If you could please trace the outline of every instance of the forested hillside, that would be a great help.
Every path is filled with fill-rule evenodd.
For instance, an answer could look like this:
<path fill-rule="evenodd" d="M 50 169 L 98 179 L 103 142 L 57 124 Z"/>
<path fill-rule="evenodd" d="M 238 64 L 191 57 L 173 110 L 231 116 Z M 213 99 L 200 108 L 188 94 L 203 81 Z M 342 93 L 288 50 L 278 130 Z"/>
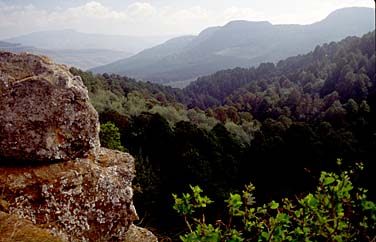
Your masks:
<path fill-rule="evenodd" d="M 216 71 L 228 68 L 256 66 L 263 62 L 275 62 L 291 56 L 308 52 L 317 45 L 332 41 L 338 41 L 348 36 L 360 36 L 374 29 L 374 8 L 343 8 L 330 13 L 326 18 L 318 22 L 306 25 L 290 24 L 272 24 L 266 21 L 255 22 L 251 21 L 232 21 L 222 26 L 206 28 L 197 36 L 188 36 L 176 38 L 157 46 L 143 51 L 134 56 L 92 69 L 95 73 L 116 73 L 158 83 L 173 83 L 177 81 L 193 80 L 202 75 L 207 75 Z"/>
<path fill-rule="evenodd" d="M 330 43 L 318 46 L 310 53 L 289 58 L 276 64 L 264 63 L 255 68 L 237 68 L 218 72 L 212 75 L 200 78 L 183 90 L 135 81 L 126 77 L 106 74 L 99 76 L 74 69 L 70 71 L 81 76 L 88 87 L 93 104 L 99 112 L 101 123 L 112 122 L 120 129 L 122 143 L 136 159 L 137 171 L 135 201 L 144 225 L 154 227 L 161 231 L 169 231 L 170 235 L 180 231 L 172 206 L 171 193 L 181 193 L 190 184 L 200 185 L 215 202 L 223 201 L 231 191 L 239 191 L 252 180 L 256 187 L 256 202 L 260 203 L 273 198 L 298 196 L 314 186 L 313 180 L 321 170 L 337 170 L 336 160 L 341 157 L 345 166 L 360 162 L 364 162 L 365 170 L 355 183 L 369 189 L 369 198 L 376 200 L 376 192 L 374 187 L 376 183 L 374 158 L 376 154 L 376 140 L 375 31 L 361 37 L 349 37 L 337 43 Z M 212 216 L 222 212 L 214 207 L 209 212 Z"/>

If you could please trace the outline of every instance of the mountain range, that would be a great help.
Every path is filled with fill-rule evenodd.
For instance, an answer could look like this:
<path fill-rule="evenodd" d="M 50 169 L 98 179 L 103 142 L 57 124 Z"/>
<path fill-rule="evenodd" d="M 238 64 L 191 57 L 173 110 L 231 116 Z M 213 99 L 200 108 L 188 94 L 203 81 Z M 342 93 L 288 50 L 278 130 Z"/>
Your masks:
<path fill-rule="evenodd" d="M 55 62 L 77 67 L 85 70 L 91 68 L 102 65 L 108 64 L 117 60 L 129 57 L 142 50 L 156 45 L 162 43 L 172 36 L 134 36 L 112 35 L 82 33 L 74 30 L 66 29 L 68 30 L 45 31 L 32 33 L 6 39 L 0 42 L 0 49 L 17 52 L 28 52 L 38 54 L 46 55 L 52 58 Z"/>
<path fill-rule="evenodd" d="M 0 41 L 0 50 L 5 50 L 19 53 L 22 52 L 27 52 L 44 55 L 48 56 L 53 59 L 56 63 L 65 64 L 69 66 L 74 66 L 80 68 L 84 70 L 100 65 L 107 64 L 117 60 L 131 56 L 132 54 L 128 52 L 120 51 L 116 50 L 100 49 L 48 49 L 38 48 L 31 46 L 25 46 L 20 44 L 16 44 L 2 41 Z"/>
<path fill-rule="evenodd" d="M 199 76 L 206 75 L 222 69 L 254 66 L 262 62 L 275 62 L 286 57 L 311 51 L 315 46 L 332 41 L 337 41 L 348 36 L 359 36 L 375 29 L 375 14 L 373 8 L 354 7 L 336 10 L 320 21 L 309 25 L 298 25 L 294 24 L 282 25 L 275 25 L 265 21 L 258 22 L 248 21 L 233 21 L 223 26 L 217 27 L 211 27 L 204 30 L 197 36 L 185 36 L 172 39 L 160 45 L 143 51 L 133 56 L 102 66 L 91 69 L 94 73 L 115 73 L 158 83 L 173 83 L 178 81 L 193 80 Z"/>
<path fill-rule="evenodd" d="M 51 49 L 72 49 L 76 50 L 85 49 L 104 49 L 122 51 L 132 53 L 134 54 L 147 48 L 149 48 L 168 40 L 172 36 L 138 36 L 116 35 L 112 35 L 88 33 L 84 33 L 69 29 L 64 30 L 44 31 L 31 33 L 11 38 L 5 39 L 2 41 L 13 43 L 17 43 L 28 46 L 33 46 L 38 48 Z"/>

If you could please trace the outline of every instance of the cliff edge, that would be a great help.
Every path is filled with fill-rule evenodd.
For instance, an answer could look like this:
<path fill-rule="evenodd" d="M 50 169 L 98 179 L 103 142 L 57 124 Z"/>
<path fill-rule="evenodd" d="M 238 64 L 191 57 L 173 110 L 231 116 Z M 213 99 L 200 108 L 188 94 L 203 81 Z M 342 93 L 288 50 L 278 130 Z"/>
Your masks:
<path fill-rule="evenodd" d="M 157 241 L 156 237 L 146 230 L 132 225 L 138 218 L 133 202 L 132 181 L 135 175 L 134 160 L 129 154 L 100 147 L 98 114 L 89 101 L 87 90 L 79 77 L 73 76 L 65 66 L 55 64 L 46 57 L 24 53 L 18 54 L 0 51 L 0 241 Z"/>

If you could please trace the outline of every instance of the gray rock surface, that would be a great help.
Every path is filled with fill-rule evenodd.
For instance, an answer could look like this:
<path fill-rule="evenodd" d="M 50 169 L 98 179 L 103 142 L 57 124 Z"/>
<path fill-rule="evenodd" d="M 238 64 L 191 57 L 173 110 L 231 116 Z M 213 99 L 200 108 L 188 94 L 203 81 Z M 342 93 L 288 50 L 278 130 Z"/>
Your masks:
<path fill-rule="evenodd" d="M 100 144 L 98 135 L 99 131 L 98 114 L 90 103 L 87 90 L 80 78 L 72 75 L 64 65 L 56 65 L 47 57 L 24 53 L 20 54 L 0 51 L 0 156 L 16 160 L 29 161 L 41 161 L 68 160 L 84 156 L 98 148 Z"/>

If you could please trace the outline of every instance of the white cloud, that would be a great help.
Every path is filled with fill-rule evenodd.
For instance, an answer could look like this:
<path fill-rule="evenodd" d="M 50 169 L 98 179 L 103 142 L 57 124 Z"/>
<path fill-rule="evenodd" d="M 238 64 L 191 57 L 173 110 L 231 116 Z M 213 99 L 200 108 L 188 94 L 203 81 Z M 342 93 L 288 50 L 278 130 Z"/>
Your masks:
<path fill-rule="evenodd" d="M 108 5 L 112 1 L 94 0 L 78 6 L 63 9 L 58 7 L 48 11 L 31 5 L 23 6 L 6 4 L 0 0 L 0 39 L 14 35 L 18 35 L 35 31 L 55 29 L 70 28 L 85 32 L 93 32 L 117 34 L 146 35 L 160 35 L 197 33 L 209 26 L 223 25 L 232 20 L 251 20 L 255 21 L 266 20 L 276 23 L 310 23 L 320 20 L 332 11 L 341 7 L 354 6 L 370 6 L 371 0 L 334 0 L 318 1 L 286 0 L 286 2 L 272 1 L 260 2 L 248 5 L 249 1 L 242 0 L 229 2 L 222 1 L 221 7 L 214 8 L 214 1 L 201 1 L 207 5 L 202 5 L 197 1 L 192 5 L 185 3 L 185 8 L 175 1 L 175 5 L 162 4 L 158 1 L 144 0 L 129 4 L 122 8 L 115 9 Z M 271 3 L 274 8 L 269 8 Z M 243 5 L 238 4 L 243 1 Z M 289 14 L 281 14 L 287 12 Z"/>
<path fill-rule="evenodd" d="M 100 2 L 92 1 L 83 5 L 63 10 L 59 9 L 49 11 L 34 8 L 33 6 L 14 6 L 2 4 L 0 6 L 0 37 L 6 37 L 1 35 L 13 35 L 43 30 L 54 29 L 72 28 L 84 32 L 97 32 L 119 34 L 152 35 L 179 34 L 199 31 L 213 23 L 213 13 L 210 13 L 205 9 L 199 6 L 195 6 L 183 9 L 176 9 L 168 7 L 161 7 L 157 8 L 150 3 L 144 2 L 136 2 L 129 5 L 125 10 L 114 10 Z"/>
<path fill-rule="evenodd" d="M 24 32 L 24 31 L 29 32 L 33 27 L 41 24 L 41 20 L 46 18 L 47 14 L 48 15 L 46 11 L 42 10 L 35 9 L 32 5 L 24 6 L 14 6 L 2 4 L 0 6 L 0 33 L 4 35 L 8 34 L 18 34 Z M 38 17 L 42 15 L 42 18 Z"/>
<path fill-rule="evenodd" d="M 153 16 L 157 14 L 157 12 L 156 8 L 151 5 L 150 3 L 142 2 L 137 2 L 128 6 L 127 10 L 127 14 L 133 17 L 149 17 Z"/>
<path fill-rule="evenodd" d="M 69 21 L 72 18 L 78 20 L 78 19 L 83 21 L 94 20 L 120 20 L 124 21 L 128 20 L 128 15 L 124 12 L 120 12 L 112 10 L 109 8 L 104 6 L 100 3 L 93 1 L 85 4 L 85 5 L 73 8 L 69 8 L 66 10 L 62 12 L 52 12 L 55 14 Z M 93 25 L 96 22 L 92 22 Z"/>

